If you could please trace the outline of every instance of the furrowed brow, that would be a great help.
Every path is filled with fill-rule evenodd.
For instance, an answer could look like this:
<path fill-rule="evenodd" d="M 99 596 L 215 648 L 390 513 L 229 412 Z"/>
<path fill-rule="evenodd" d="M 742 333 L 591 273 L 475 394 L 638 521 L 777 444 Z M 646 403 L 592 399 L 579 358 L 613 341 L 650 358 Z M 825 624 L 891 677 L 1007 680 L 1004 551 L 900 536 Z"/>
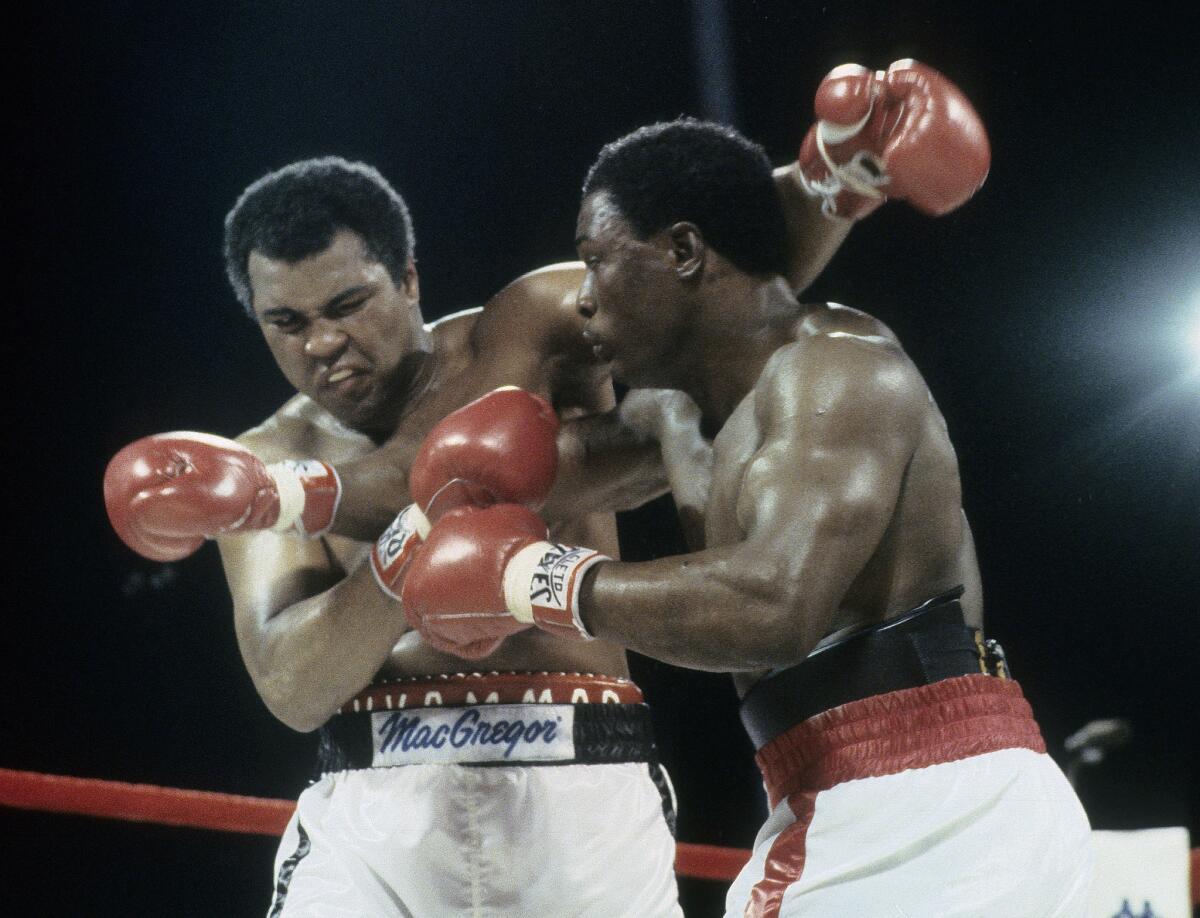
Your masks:
<path fill-rule="evenodd" d="M 323 308 L 327 309 L 336 307 L 353 298 L 371 290 L 371 285 L 367 284 L 361 284 L 346 289 L 336 294 L 325 303 Z"/>

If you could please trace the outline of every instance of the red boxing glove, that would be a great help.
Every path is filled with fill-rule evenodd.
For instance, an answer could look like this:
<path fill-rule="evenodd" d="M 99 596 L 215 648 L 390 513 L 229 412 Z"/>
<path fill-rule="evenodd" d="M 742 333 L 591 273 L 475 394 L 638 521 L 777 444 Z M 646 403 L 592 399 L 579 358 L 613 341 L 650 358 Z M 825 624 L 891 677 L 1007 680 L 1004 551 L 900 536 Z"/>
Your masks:
<path fill-rule="evenodd" d="M 435 425 L 426 437 L 409 471 L 409 489 L 413 500 L 433 523 L 448 510 L 462 506 L 484 507 L 500 502 L 521 504 L 537 509 L 550 491 L 557 469 L 557 445 L 558 419 L 547 400 L 514 386 L 495 390 L 457 410 Z"/>
<path fill-rule="evenodd" d="M 499 502 L 540 506 L 551 488 L 557 468 L 557 418 L 550 404 L 540 397 L 512 386 L 495 390 L 450 414 L 431 429 L 414 459 L 409 474 L 409 487 L 414 503 L 403 510 L 377 542 L 369 559 L 377 582 L 387 595 L 401 599 L 409 568 L 432 524 L 457 511 L 488 507 Z M 492 654 L 508 633 L 464 643 L 442 637 L 436 629 L 427 629 L 405 602 L 403 611 L 410 624 L 435 648 L 475 659 Z"/>
<path fill-rule="evenodd" d="M 534 624 L 556 634 L 576 639 L 591 639 L 578 618 L 578 593 L 585 571 L 596 562 L 608 559 L 589 549 L 572 549 L 547 542 L 548 530 L 538 514 L 515 504 L 501 504 L 480 510 L 464 508 L 447 514 L 433 527 L 424 545 L 415 553 L 404 583 L 402 599 L 405 613 L 431 645 L 474 660 L 491 652 L 507 637 Z"/>
<path fill-rule="evenodd" d="M 415 552 L 429 532 L 428 522 L 415 504 L 409 504 L 378 539 L 372 550 L 370 564 L 377 582 L 383 591 L 394 599 L 400 600 L 406 574 Z M 410 627 L 417 629 L 419 622 L 405 611 Z"/>
<path fill-rule="evenodd" d="M 825 214 L 859 220 L 889 198 L 903 199 L 928 216 L 941 216 L 966 202 L 983 184 L 990 166 L 990 146 L 982 121 L 962 92 L 939 72 L 912 59 L 894 62 L 887 71 L 872 72 L 857 64 L 844 64 L 831 71 L 819 85 L 813 107 L 819 121 L 807 133 L 798 157 L 801 180 L 808 192 L 822 198 Z"/>
<path fill-rule="evenodd" d="M 332 521 L 341 490 L 335 470 L 321 462 L 279 463 L 268 467 L 244 446 L 224 438 L 196 432 L 176 432 L 145 437 L 125 447 L 110 461 L 104 476 L 104 497 L 109 518 L 118 535 L 131 549 L 154 561 L 175 561 L 193 554 L 207 539 L 223 534 L 265 529 L 291 529 L 310 536 L 320 535 Z"/>

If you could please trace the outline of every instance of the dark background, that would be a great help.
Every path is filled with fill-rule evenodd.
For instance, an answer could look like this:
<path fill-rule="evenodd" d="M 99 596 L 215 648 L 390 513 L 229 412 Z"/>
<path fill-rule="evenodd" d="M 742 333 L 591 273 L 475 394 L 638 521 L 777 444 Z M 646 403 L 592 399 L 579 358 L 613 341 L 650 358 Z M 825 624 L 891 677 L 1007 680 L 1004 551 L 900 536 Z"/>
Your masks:
<path fill-rule="evenodd" d="M 219 254 L 223 216 L 245 184 L 294 159 L 333 152 L 375 164 L 406 196 L 414 215 L 426 317 L 478 302 L 524 271 L 569 257 L 579 182 L 601 144 L 652 120 L 719 111 L 703 97 L 692 37 L 693 7 L 685 2 L 496 2 L 229 4 L 111 3 L 99 8 L 35 5 L 36 29 L 11 33 L 6 258 L 9 431 L 6 478 L 13 521 L 0 708 L 0 766 L 276 797 L 296 797 L 307 777 L 314 743 L 275 722 L 257 699 L 235 649 L 229 602 L 214 548 L 166 568 L 137 558 L 115 539 L 105 519 L 99 486 L 106 460 L 129 439 L 181 427 L 233 435 L 264 418 L 290 393 L 225 282 Z M 935 65 L 963 87 L 990 127 L 994 168 L 984 190 L 962 211 L 934 221 L 891 203 L 859 227 L 809 294 L 874 311 L 894 328 L 926 375 L 957 445 L 984 578 L 990 632 L 1001 639 L 1057 757 L 1064 737 L 1093 717 L 1130 717 L 1134 740 L 1081 778 L 1080 794 L 1097 828 L 1187 825 L 1200 838 L 1194 783 L 1200 598 L 1200 360 L 1183 347 L 1187 327 L 1200 321 L 1200 86 L 1187 4 L 1145 4 L 1116 13 L 1077 3 L 730 2 L 727 9 L 733 108 L 724 110 L 780 164 L 790 159 L 811 119 L 811 94 L 828 68 L 851 59 L 879 68 L 908 55 Z M 0 810 L 0 877 L 11 914 L 260 916 L 268 905 L 273 839 Z M 680 797 L 680 840 L 747 847 L 763 814 L 763 802 L 727 680 L 635 660 Z M 622 520 L 629 558 L 680 549 L 667 506 L 660 503 Z M 683 880 L 689 915 L 717 914 L 721 884 Z"/>

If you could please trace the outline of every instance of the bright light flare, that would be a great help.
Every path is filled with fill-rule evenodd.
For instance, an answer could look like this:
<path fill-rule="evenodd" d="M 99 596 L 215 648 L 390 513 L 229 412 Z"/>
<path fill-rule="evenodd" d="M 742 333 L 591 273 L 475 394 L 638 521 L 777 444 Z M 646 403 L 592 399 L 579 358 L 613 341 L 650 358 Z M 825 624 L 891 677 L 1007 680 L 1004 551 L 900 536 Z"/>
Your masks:
<path fill-rule="evenodd" d="M 1200 362 L 1200 315 L 1196 315 L 1192 320 L 1186 332 L 1186 344 L 1190 353 L 1197 362 Z"/>

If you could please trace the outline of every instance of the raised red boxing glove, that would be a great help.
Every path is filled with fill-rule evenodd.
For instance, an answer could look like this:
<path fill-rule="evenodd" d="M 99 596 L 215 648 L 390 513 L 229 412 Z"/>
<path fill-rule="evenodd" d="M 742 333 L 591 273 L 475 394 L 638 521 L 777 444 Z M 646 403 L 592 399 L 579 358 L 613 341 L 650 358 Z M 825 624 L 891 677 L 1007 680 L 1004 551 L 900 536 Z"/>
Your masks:
<path fill-rule="evenodd" d="M 497 503 L 518 503 L 537 509 L 549 494 L 557 469 L 557 444 L 558 420 L 549 402 L 537 395 L 512 386 L 495 390 L 451 413 L 430 430 L 410 468 L 409 489 L 413 500 L 432 523 L 449 510 L 461 506 L 485 507 Z"/>
<path fill-rule="evenodd" d="M 549 543 L 547 526 L 536 513 L 516 504 L 500 504 L 484 509 L 460 508 L 445 515 L 431 530 L 424 544 L 415 551 L 404 581 L 402 596 L 405 614 L 431 645 L 474 660 L 493 651 L 505 637 L 535 625 L 558 635 L 575 639 L 590 639 L 578 616 L 578 593 L 586 569 L 607 557 L 589 549 L 578 549 Z"/>
<path fill-rule="evenodd" d="M 145 437 L 123 448 L 110 462 L 104 475 L 104 494 L 107 513 L 116 532 L 131 549 L 154 561 L 175 561 L 194 553 L 208 537 L 260 529 L 292 529 L 307 535 L 320 533 L 307 527 L 327 527 L 336 509 L 340 486 L 334 469 L 317 461 L 266 465 L 249 450 L 234 441 L 207 434 L 192 432 L 176 432 Z"/>
<path fill-rule="evenodd" d="M 823 210 L 827 215 L 859 220 L 889 198 L 905 200 L 923 213 L 939 217 L 966 202 L 982 186 L 990 167 L 990 145 L 981 119 L 959 88 L 933 68 L 909 59 L 893 63 L 887 71 L 872 72 L 858 64 L 839 65 L 819 85 L 813 107 L 819 121 L 807 133 L 798 157 L 801 180 L 808 192 L 821 197 Z"/>

